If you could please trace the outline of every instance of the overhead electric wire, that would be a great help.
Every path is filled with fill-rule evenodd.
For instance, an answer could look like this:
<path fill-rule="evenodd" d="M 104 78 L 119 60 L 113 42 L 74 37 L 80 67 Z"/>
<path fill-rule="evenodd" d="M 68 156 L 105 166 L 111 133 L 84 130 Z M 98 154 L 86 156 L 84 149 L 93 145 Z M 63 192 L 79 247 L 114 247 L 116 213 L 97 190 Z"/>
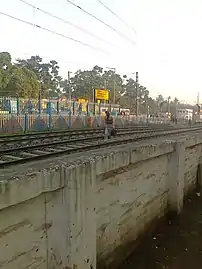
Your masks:
<path fill-rule="evenodd" d="M 65 19 L 64 19 L 53 14 L 32 4 L 31 4 L 24 0 L 18 0 L 21 2 L 45 14 L 62 22 L 66 24 L 68 24 L 72 26 L 73 27 L 77 28 L 77 29 L 86 33 L 91 36 L 104 42 L 110 45 L 114 46 L 113 44 L 107 41 L 91 32 L 85 29 L 70 22 Z"/>
<path fill-rule="evenodd" d="M 112 10 L 104 3 L 100 0 L 97 0 L 97 2 L 107 9 L 110 13 L 111 13 L 116 17 L 129 28 L 136 34 L 137 34 L 135 29 L 124 20 L 117 14 Z"/>
<path fill-rule="evenodd" d="M 0 11 L 0 14 L 10 18 L 18 21 L 28 25 L 33 26 L 44 31 L 51 33 L 55 35 L 57 35 L 72 41 L 82 45 L 98 51 L 100 51 L 106 54 L 110 54 L 106 52 L 106 51 L 99 48 L 93 46 L 87 43 L 85 43 L 81 41 L 65 35 L 61 33 L 59 33 L 55 31 L 41 26 L 27 21 L 21 19 L 8 14 Z"/>
<path fill-rule="evenodd" d="M 102 20 L 97 17 L 84 9 L 78 5 L 69 0 L 66 0 L 68 3 L 79 9 L 88 15 L 95 19 L 109 28 L 115 32 L 120 36 L 123 38 L 127 39 L 129 41 L 133 44 L 135 44 L 135 42 L 124 34 L 119 31 L 112 26 L 106 23 Z"/>

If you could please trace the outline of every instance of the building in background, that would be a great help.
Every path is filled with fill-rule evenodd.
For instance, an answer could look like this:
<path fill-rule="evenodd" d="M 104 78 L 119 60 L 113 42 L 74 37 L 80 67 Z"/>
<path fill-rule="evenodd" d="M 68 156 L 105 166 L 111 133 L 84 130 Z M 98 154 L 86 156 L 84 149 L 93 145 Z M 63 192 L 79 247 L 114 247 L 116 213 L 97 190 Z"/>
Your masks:
<path fill-rule="evenodd" d="M 192 120 L 193 118 L 193 109 L 188 109 L 184 108 L 186 109 L 177 109 L 177 111 L 176 116 L 178 120 Z"/>

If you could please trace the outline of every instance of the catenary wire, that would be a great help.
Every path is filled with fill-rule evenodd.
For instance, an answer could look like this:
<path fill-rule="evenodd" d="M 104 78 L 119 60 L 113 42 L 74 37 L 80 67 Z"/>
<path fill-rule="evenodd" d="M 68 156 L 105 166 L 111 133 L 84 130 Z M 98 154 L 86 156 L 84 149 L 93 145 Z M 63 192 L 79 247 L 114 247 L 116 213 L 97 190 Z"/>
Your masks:
<path fill-rule="evenodd" d="M 82 45 L 90 48 L 94 50 L 96 50 L 106 54 L 110 54 L 104 50 L 101 49 L 93 46 L 87 43 L 85 43 L 81 41 L 65 35 L 52 30 L 41 26 L 27 21 L 21 19 L 8 14 L 1 11 L 0 10 L 0 14 L 12 19 L 13 19 L 25 24 L 36 27 L 37 28 L 50 33 L 67 39 Z"/>
<path fill-rule="evenodd" d="M 75 28 L 76 28 L 81 31 L 84 32 L 89 35 L 93 37 L 110 45 L 114 46 L 113 44 L 107 41 L 91 32 L 81 27 L 74 24 L 67 20 L 57 16 L 49 12 L 34 5 L 24 0 L 18 0 L 21 2 L 41 12 L 42 13 L 46 14 L 46 15 L 58 20 L 66 24 L 70 25 Z"/>
<path fill-rule="evenodd" d="M 95 0 L 105 8 L 116 17 L 129 28 L 136 34 L 137 34 L 136 30 L 124 20 L 116 13 L 111 9 L 104 3 L 100 0 Z"/>
<path fill-rule="evenodd" d="M 136 44 L 135 42 L 124 34 L 119 31 L 112 26 L 106 23 L 102 20 L 97 17 L 89 12 L 78 5 L 69 0 L 66 0 L 68 3 L 79 9 L 83 12 L 90 16 L 91 17 L 95 19 L 109 28 L 118 34 L 118 35 L 127 40 L 134 45 L 135 44 Z"/>

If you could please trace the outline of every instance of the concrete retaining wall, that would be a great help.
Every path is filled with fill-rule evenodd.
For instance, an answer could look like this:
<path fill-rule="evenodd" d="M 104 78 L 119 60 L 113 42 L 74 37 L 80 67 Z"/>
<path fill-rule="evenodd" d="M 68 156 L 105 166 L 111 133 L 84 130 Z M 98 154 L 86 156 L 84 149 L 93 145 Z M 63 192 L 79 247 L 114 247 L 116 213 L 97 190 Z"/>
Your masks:
<path fill-rule="evenodd" d="M 202 154 L 202 152 L 201 154 L 202 148 L 200 144 L 193 147 L 186 148 L 185 153 L 185 176 L 184 181 L 185 179 L 185 185 L 184 187 L 185 191 L 185 195 L 191 187 L 194 187 L 196 180 L 197 169 L 200 158 Z"/>
<path fill-rule="evenodd" d="M 163 216 L 169 210 L 178 213 L 182 210 L 184 195 L 195 188 L 197 167 L 200 161 L 202 146 L 202 136 L 197 135 L 177 140 L 163 141 L 144 142 L 140 146 L 136 143 L 126 145 L 95 154 L 90 158 L 77 158 L 71 164 L 66 157 L 59 158 L 50 161 L 50 166 L 47 161 L 43 168 L 31 169 L 20 167 L 25 170 L 17 176 L 13 169 L 0 176 L 0 268 L 9 269 L 22 268 L 59 269 L 89 269 L 102 268 L 113 268 L 131 251 L 135 241 L 149 226 L 155 220 Z"/>
<path fill-rule="evenodd" d="M 116 173 L 102 177 L 97 183 L 97 197 L 98 201 L 97 218 L 97 249 L 98 259 L 100 263 L 105 264 L 107 260 L 109 263 L 114 260 L 112 255 L 108 256 L 109 252 L 116 256 L 116 263 L 119 257 L 123 257 L 131 248 L 131 243 L 137 238 L 138 234 L 142 232 L 150 221 L 157 216 L 161 217 L 164 213 L 167 207 L 168 193 L 168 189 L 166 185 L 167 175 L 167 156 L 164 155 L 159 157 L 150 159 L 146 162 L 140 162 L 123 169 L 116 171 Z M 120 245 L 122 246 L 120 250 Z"/>
<path fill-rule="evenodd" d="M 94 169 L 91 163 L 86 163 L 81 165 L 54 167 L 56 168 L 33 173 L 27 173 L 23 178 L 19 179 L 1 182 L 0 197 L 0 268 L 10 269 L 39 268 L 46 268 L 50 269 L 61 268 L 90 268 L 91 264 L 95 269 L 96 245 L 95 223 L 95 212 L 93 206 L 93 187 Z"/>

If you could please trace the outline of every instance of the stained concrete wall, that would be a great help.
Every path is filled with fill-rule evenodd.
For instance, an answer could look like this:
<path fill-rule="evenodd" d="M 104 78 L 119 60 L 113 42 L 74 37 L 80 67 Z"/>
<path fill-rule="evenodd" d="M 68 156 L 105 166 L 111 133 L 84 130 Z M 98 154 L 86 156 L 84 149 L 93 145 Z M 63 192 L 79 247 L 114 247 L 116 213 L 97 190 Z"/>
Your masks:
<path fill-rule="evenodd" d="M 111 263 L 113 259 L 118 263 L 118 258 L 126 255 L 131 249 L 131 244 L 145 228 L 152 219 L 163 215 L 167 206 L 168 189 L 166 185 L 167 172 L 167 156 L 164 155 L 159 157 L 150 159 L 146 162 L 140 162 L 117 171 L 113 174 L 106 175 L 97 182 L 97 197 L 98 201 L 97 218 L 97 248 L 98 260 L 100 264 Z M 115 254 L 116 259 L 113 258 Z M 113 254 L 112 256 L 107 254 Z"/>
<path fill-rule="evenodd" d="M 93 164 L 89 163 L 85 163 L 72 166 L 60 166 L 38 172 L 27 173 L 20 179 L 1 181 L 0 196 L 0 268 L 8 269 L 41 268 L 55 269 L 56 268 L 63 268 L 67 269 L 72 268 L 95 268 L 96 239 L 95 228 L 93 229 L 95 222 L 93 204 L 93 185 L 94 171 Z"/>
<path fill-rule="evenodd" d="M 25 268 L 53 269 L 57 268 L 76 269 L 114 268 L 133 248 L 134 242 L 154 221 L 162 216 L 169 210 L 179 213 L 182 209 L 184 195 L 195 187 L 197 166 L 200 161 L 202 146 L 202 137 L 196 134 L 192 137 L 186 137 L 169 140 L 152 140 L 148 142 L 130 144 L 95 153 L 91 153 L 92 157 L 63 157 L 48 161 L 36 168 L 32 168 L 25 166 L 6 171 L 0 174 L 0 268 L 10 269 Z"/>
<path fill-rule="evenodd" d="M 197 170 L 198 164 L 202 154 L 202 148 L 200 144 L 186 148 L 185 153 L 185 179 L 184 177 L 185 183 L 184 189 L 185 191 L 185 195 L 190 189 L 190 188 L 195 186 Z"/>

